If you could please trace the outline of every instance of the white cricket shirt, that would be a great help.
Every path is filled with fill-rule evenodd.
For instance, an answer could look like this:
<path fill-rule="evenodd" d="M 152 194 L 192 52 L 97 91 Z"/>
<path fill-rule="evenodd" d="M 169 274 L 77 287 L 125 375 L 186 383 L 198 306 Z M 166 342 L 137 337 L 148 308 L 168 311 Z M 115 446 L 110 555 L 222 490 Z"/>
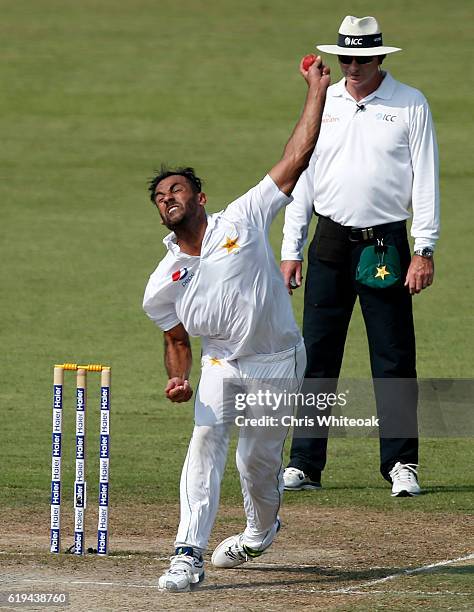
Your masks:
<path fill-rule="evenodd" d="M 293 199 L 281 192 L 268 174 L 258 185 L 227 206 L 225 210 L 208 216 L 208 223 L 203 240 L 200 257 L 181 253 L 174 233 L 169 234 L 163 241 L 169 251 L 150 277 L 145 293 L 143 307 L 146 313 L 162 330 L 167 331 L 181 322 L 190 336 L 201 336 L 203 353 L 220 358 L 232 359 L 255 354 L 270 354 L 286 350 L 297 345 L 302 339 L 295 321 L 289 296 L 269 243 L 268 232 L 271 222 L 278 211 Z"/>
<path fill-rule="evenodd" d="M 415 248 L 434 247 L 439 234 L 439 214 L 438 155 L 437 144 L 429 106 L 421 92 L 395 80 L 388 72 L 377 90 L 357 103 L 347 91 L 344 79 L 328 88 L 320 135 L 308 168 L 301 176 L 293 192 L 294 201 L 287 207 L 281 258 L 289 260 L 302 260 L 302 254 L 313 210 L 345 226 L 364 228 L 407 219 L 412 208 L 413 219 L 410 233 L 415 239 Z"/>

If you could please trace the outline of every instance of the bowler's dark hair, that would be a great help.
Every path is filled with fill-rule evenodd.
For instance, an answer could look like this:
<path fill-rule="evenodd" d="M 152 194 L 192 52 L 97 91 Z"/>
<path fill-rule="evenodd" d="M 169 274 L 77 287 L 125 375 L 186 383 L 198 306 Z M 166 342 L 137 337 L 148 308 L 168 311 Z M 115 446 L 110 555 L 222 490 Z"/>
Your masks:
<path fill-rule="evenodd" d="M 177 175 L 185 177 L 188 181 L 195 193 L 200 193 L 202 190 L 202 180 L 196 176 L 194 169 L 191 167 L 184 167 L 170 168 L 162 163 L 160 170 L 156 172 L 155 176 L 150 180 L 148 189 L 150 193 L 150 198 L 153 203 L 155 203 L 155 191 L 158 184 L 167 177 Z"/>

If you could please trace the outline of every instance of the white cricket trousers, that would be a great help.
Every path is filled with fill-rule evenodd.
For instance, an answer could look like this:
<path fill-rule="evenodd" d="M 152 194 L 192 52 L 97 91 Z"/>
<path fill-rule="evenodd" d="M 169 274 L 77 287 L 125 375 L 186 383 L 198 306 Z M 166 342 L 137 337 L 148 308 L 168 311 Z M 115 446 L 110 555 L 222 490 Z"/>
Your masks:
<path fill-rule="evenodd" d="M 283 352 L 267 355 L 258 355 L 227 361 L 206 355 L 202 359 L 202 373 L 195 399 L 195 425 L 182 472 L 180 484 L 180 521 L 175 546 L 189 546 L 202 551 L 206 549 L 218 508 L 221 482 L 225 467 L 231 431 L 236 422 L 236 416 L 245 417 L 249 409 L 236 410 L 235 397 L 227 391 L 230 385 L 244 383 L 246 393 L 268 387 L 262 380 L 271 381 L 272 388 L 296 394 L 302 386 L 306 364 L 306 354 L 302 340 L 299 345 Z M 283 491 L 282 466 L 282 454 L 288 427 L 255 426 L 238 428 L 239 437 L 236 453 L 236 464 L 239 472 L 247 522 L 243 539 L 244 544 L 255 550 L 263 550 L 270 545 L 277 531 L 277 517 Z M 293 408 L 287 404 L 274 411 L 266 409 L 266 413 L 278 418 L 285 414 L 293 414 Z"/>

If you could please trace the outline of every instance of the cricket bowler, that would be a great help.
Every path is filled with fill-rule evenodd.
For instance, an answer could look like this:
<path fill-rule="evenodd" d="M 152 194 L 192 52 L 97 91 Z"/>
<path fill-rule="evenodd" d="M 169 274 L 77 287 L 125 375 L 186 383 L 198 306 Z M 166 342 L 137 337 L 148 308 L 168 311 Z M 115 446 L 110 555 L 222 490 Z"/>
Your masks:
<path fill-rule="evenodd" d="M 165 389 L 166 397 L 173 403 L 187 402 L 194 395 L 189 382 L 192 358 L 189 336 L 200 337 L 202 345 L 201 376 L 194 400 L 195 424 L 182 472 L 180 487 L 180 520 L 170 567 L 159 579 L 159 588 L 175 592 L 186 592 L 205 578 L 203 557 L 216 516 L 231 431 L 235 421 L 234 407 L 223 391 L 225 381 L 285 380 L 297 393 L 303 380 L 306 364 L 304 344 L 293 315 L 289 295 L 270 246 L 269 228 L 278 211 L 292 201 L 291 193 L 303 171 L 307 168 L 318 137 L 327 88 L 330 82 L 329 71 L 318 56 L 310 67 L 302 59 L 299 70 L 309 86 L 303 112 L 286 145 L 282 158 L 258 184 L 218 213 L 207 215 L 205 210 L 206 198 L 200 180 L 191 168 L 163 169 L 150 183 L 151 200 L 158 209 L 163 224 L 172 232 L 163 240 L 168 252 L 149 279 L 142 304 L 147 315 L 164 332 L 165 364 L 169 379 Z M 270 436 L 265 426 L 240 430 L 236 454 L 236 462 L 240 477 L 247 524 L 243 532 L 225 539 L 214 551 L 211 561 L 216 567 L 232 568 L 261 555 L 271 544 L 280 527 L 278 515 L 283 488 L 282 455 L 287 428 L 281 427 Z"/>

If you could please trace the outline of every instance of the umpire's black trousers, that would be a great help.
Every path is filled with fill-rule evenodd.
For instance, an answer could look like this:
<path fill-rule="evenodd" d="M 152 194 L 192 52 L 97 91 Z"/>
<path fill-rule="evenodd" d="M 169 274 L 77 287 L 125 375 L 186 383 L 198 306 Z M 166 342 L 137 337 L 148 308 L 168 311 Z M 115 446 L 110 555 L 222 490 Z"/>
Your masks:
<path fill-rule="evenodd" d="M 393 378 L 416 379 L 416 364 L 415 341 L 411 297 L 407 288 L 403 286 L 411 256 L 404 222 L 394 223 L 376 227 L 376 236 L 384 239 L 384 243 L 396 246 L 400 256 L 401 266 L 401 285 L 377 290 L 355 281 L 356 269 L 361 251 L 372 242 L 351 241 L 349 231 L 328 219 L 320 217 L 313 240 L 309 248 L 303 323 L 303 333 L 307 354 L 306 378 L 333 379 L 335 385 L 340 372 L 347 331 L 357 295 L 360 302 L 368 339 L 372 377 L 376 379 Z M 304 434 L 295 429 L 291 450 L 289 466 L 303 470 L 312 480 L 319 481 L 326 462 L 327 444 L 327 432 L 318 432 L 317 437 L 300 437 Z M 380 437 L 380 472 L 390 482 L 389 472 L 398 460 L 402 463 L 418 463 L 418 440 L 416 432 L 412 437 Z M 391 416 L 396 422 L 399 407 L 401 419 L 410 413 L 416 422 L 416 392 L 408 400 L 394 397 L 390 403 Z M 375 392 L 378 411 L 382 400 L 378 396 L 376 385 Z M 411 402 L 411 406 L 406 406 L 406 401 Z"/>

